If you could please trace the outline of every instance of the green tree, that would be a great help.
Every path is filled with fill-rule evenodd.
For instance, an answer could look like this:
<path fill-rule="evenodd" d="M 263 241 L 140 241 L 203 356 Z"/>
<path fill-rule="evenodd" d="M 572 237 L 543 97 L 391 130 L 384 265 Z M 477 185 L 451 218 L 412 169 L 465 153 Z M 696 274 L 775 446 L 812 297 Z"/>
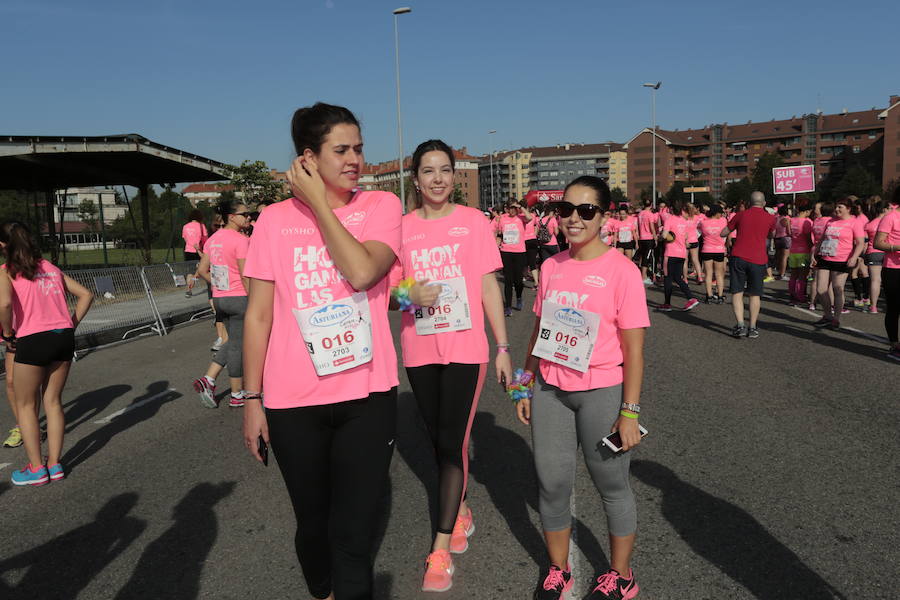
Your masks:
<path fill-rule="evenodd" d="M 466 199 L 463 193 L 461 184 L 455 184 L 453 192 L 450 198 L 451 202 L 459 204 L 466 204 Z"/>
<path fill-rule="evenodd" d="M 77 209 L 77 215 L 80 221 L 86 225 L 90 233 L 96 233 L 99 228 L 99 221 L 97 217 L 99 211 L 96 203 L 92 200 L 89 198 L 82 200 Z"/>
<path fill-rule="evenodd" d="M 744 177 L 739 181 L 727 184 L 724 189 L 722 198 L 726 205 L 732 208 L 736 207 L 740 203 L 749 201 L 749 197 L 753 189 L 752 183 L 748 177 Z"/>
<path fill-rule="evenodd" d="M 245 160 L 238 166 L 229 166 L 228 168 L 232 184 L 237 192 L 241 192 L 245 203 L 249 206 L 254 207 L 261 203 L 267 204 L 277 202 L 284 197 L 282 184 L 272 177 L 269 167 L 262 161 L 253 161 Z"/>
<path fill-rule="evenodd" d="M 840 198 L 852 195 L 863 198 L 874 195 L 880 195 L 882 192 L 881 186 L 872 173 L 860 164 L 856 164 L 849 167 L 842 178 L 832 190 L 832 198 Z"/>
<path fill-rule="evenodd" d="M 772 168 L 783 166 L 784 162 L 780 154 L 772 152 L 768 152 L 760 156 L 756 166 L 753 170 L 750 180 L 752 189 L 751 191 L 760 191 L 764 193 L 768 202 L 775 201 L 775 196 L 773 188 Z"/>
<path fill-rule="evenodd" d="M 620 187 L 616 187 L 611 190 L 611 198 L 613 205 L 617 207 L 624 203 L 628 203 L 628 199 L 624 191 Z"/>

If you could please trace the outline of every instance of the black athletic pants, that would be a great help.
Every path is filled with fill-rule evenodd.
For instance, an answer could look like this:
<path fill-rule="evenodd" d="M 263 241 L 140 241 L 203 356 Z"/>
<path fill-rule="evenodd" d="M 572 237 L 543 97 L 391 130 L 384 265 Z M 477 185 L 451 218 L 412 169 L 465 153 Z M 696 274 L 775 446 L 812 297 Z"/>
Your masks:
<path fill-rule="evenodd" d="M 669 256 L 667 259 L 667 267 L 664 282 L 665 304 L 670 304 L 673 291 L 673 282 L 677 285 L 688 300 L 693 298 L 690 288 L 683 278 L 683 270 L 686 259 Z"/>
<path fill-rule="evenodd" d="M 889 341 L 893 344 L 897 344 L 898 340 L 898 322 L 900 322 L 900 268 L 888 268 L 886 267 L 882 269 L 882 280 L 886 304 L 885 317 L 885 328 Z"/>
<path fill-rule="evenodd" d="M 485 375 L 486 365 L 451 363 L 446 365 L 434 364 L 407 368 L 409 381 L 434 448 L 439 471 L 439 504 L 437 532 L 451 534 L 466 488 L 468 469 L 468 442 L 474 416 Z"/>
<path fill-rule="evenodd" d="M 378 520 L 378 512 L 388 481 L 388 471 L 394 448 L 397 388 L 385 392 L 373 393 L 367 398 L 319 406 L 266 410 L 271 444 L 289 494 L 297 521 L 295 544 L 297 555 L 311 595 L 315 598 L 326 598 L 333 590 L 336 600 L 368 600 L 372 598 L 373 566 L 373 546 Z"/>
<path fill-rule="evenodd" d="M 523 274 L 526 264 L 526 253 L 500 252 L 503 265 L 504 289 L 504 307 L 512 307 L 512 292 L 514 286 L 517 299 L 521 299 L 523 291 Z"/>

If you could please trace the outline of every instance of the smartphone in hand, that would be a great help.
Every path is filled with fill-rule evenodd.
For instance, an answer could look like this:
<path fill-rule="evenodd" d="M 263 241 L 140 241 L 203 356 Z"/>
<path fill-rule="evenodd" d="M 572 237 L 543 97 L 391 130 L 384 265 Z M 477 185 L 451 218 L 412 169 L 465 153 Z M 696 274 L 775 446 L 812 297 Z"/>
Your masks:
<path fill-rule="evenodd" d="M 622 448 L 622 441 L 618 431 L 607 436 L 602 439 L 603 444 L 615 453 L 621 452 Z M 639 429 L 641 437 L 642 438 L 647 435 L 648 431 L 643 426 L 639 424 Z"/>
<path fill-rule="evenodd" d="M 268 467 L 268 447 L 266 443 L 261 435 L 259 435 L 257 440 L 258 444 L 258 452 L 262 459 L 264 466 Z"/>

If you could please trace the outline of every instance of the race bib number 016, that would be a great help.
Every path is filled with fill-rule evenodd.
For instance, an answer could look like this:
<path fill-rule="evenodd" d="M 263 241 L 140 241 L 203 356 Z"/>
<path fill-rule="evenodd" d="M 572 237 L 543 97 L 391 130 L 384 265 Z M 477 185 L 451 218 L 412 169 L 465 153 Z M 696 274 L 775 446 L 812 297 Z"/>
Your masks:
<path fill-rule="evenodd" d="M 368 300 L 365 292 L 357 292 L 351 296 L 323 306 L 313 307 L 301 310 L 292 309 L 308 351 L 318 375 L 322 376 L 344 371 L 372 361 L 372 328 Z"/>
<path fill-rule="evenodd" d="M 432 306 L 416 308 L 413 314 L 415 322 L 416 331 L 418 335 L 426 335 L 471 329 L 471 317 L 465 280 L 462 276 L 446 280 L 432 282 L 428 285 L 441 285 L 441 291 L 436 304 Z"/>
<path fill-rule="evenodd" d="M 542 306 L 539 334 L 532 354 L 539 357 L 584 373 L 588 370 L 591 356 L 597 337 L 601 317 L 596 313 L 545 301 Z"/>

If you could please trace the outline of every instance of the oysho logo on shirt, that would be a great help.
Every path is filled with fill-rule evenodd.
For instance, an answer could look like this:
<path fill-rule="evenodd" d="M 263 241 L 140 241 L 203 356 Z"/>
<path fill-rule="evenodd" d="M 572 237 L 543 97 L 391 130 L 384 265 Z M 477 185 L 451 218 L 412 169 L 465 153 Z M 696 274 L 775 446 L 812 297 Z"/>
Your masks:
<path fill-rule="evenodd" d="M 420 240 L 425 239 L 426 235 L 420 233 L 404 239 L 403 242 L 405 244 Z"/>
<path fill-rule="evenodd" d="M 346 227 L 358 226 L 364 222 L 366 216 L 366 212 L 362 211 L 357 211 L 347 216 L 340 222 Z"/>
<path fill-rule="evenodd" d="M 586 285 L 599 288 L 604 288 L 607 284 L 605 279 L 599 276 L 595 275 L 588 275 L 583 278 L 582 282 Z"/>
<path fill-rule="evenodd" d="M 460 237 L 465 236 L 469 234 L 469 229 L 466 227 L 454 227 L 448 230 L 448 235 L 455 237 Z"/>
<path fill-rule="evenodd" d="M 316 228 L 310 227 L 305 228 L 291 227 L 286 228 L 281 228 L 281 236 L 294 235 L 305 235 L 307 236 L 316 234 Z"/>

